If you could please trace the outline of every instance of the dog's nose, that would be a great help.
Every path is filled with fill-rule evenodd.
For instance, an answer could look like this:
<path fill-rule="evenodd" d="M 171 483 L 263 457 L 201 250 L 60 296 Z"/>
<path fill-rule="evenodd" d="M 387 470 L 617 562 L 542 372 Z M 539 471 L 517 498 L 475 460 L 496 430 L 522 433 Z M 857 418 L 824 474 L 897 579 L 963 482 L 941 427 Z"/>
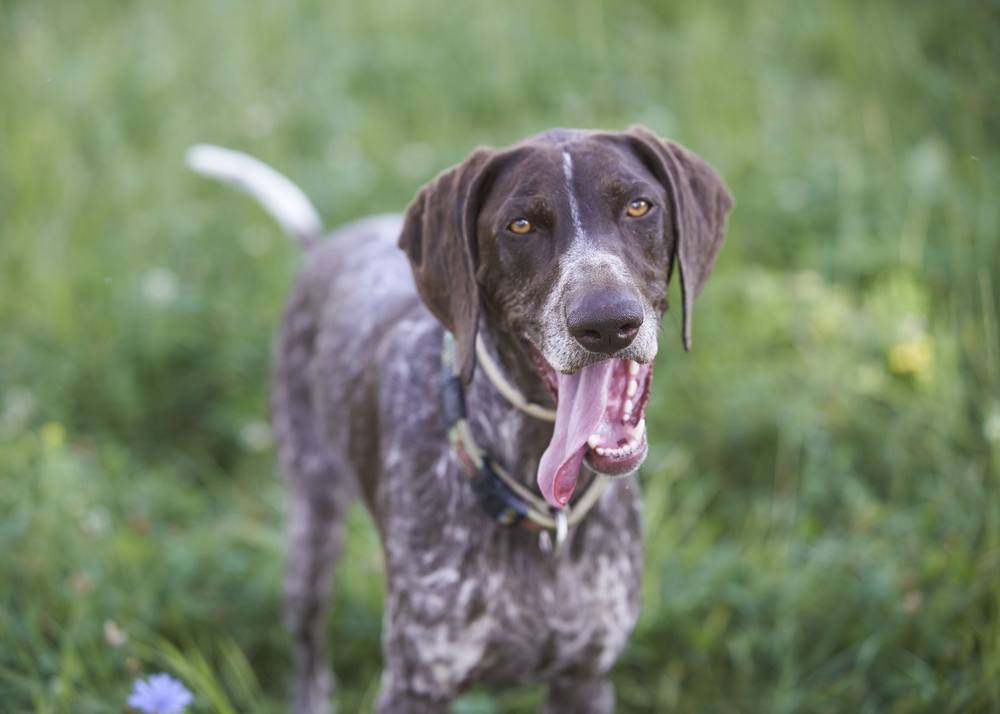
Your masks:
<path fill-rule="evenodd" d="M 589 292 L 572 301 L 567 312 L 567 322 L 570 333 L 587 351 L 609 354 L 619 351 L 632 343 L 643 322 L 643 312 L 642 305 L 636 297 L 620 290 L 604 290 Z"/>

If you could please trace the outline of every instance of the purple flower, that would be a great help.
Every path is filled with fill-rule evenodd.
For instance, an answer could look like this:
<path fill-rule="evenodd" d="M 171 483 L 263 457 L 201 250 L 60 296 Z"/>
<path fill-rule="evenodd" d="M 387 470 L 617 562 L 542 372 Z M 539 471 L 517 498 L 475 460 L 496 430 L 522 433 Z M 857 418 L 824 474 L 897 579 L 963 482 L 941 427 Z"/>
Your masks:
<path fill-rule="evenodd" d="M 128 705 L 147 714 L 183 714 L 183 710 L 192 700 L 192 694 L 182 683 L 167 674 L 162 673 L 150 676 L 147 680 L 135 680 L 132 692 L 127 701 Z"/>

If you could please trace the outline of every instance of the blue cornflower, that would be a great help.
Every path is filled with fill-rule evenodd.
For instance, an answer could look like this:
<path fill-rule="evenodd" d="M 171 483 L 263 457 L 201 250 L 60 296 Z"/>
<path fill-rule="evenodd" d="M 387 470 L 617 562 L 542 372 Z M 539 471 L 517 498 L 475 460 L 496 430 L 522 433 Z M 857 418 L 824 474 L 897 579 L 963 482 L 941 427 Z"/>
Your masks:
<path fill-rule="evenodd" d="M 127 701 L 128 706 L 138 709 L 147 714 L 183 714 L 183 710 L 192 700 L 192 694 L 181 682 L 164 673 L 150 676 L 147 680 L 135 680 L 133 690 Z"/>

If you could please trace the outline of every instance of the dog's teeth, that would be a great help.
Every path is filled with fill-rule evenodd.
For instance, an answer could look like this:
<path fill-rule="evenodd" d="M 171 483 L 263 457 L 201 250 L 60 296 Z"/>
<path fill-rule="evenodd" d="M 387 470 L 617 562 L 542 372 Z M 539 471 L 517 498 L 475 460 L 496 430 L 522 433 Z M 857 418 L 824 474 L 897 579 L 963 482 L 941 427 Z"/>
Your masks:
<path fill-rule="evenodd" d="M 633 410 L 634 406 L 634 401 L 630 398 L 625 400 L 623 409 L 626 414 L 630 414 Z"/>
<path fill-rule="evenodd" d="M 632 430 L 632 435 L 634 439 L 638 442 L 642 439 L 645 429 L 645 418 L 642 418 L 636 425 Z"/>
<path fill-rule="evenodd" d="M 637 375 L 639 370 L 639 366 L 637 362 L 630 360 L 628 362 L 628 371 L 629 375 L 633 376 Z"/>
<path fill-rule="evenodd" d="M 592 434 L 588 439 L 587 443 L 590 448 L 594 449 L 598 447 L 601 442 L 600 437 L 596 434 Z"/>
<path fill-rule="evenodd" d="M 607 454 L 609 450 L 603 447 L 595 447 L 595 450 L 598 455 L 603 456 Z"/>
<path fill-rule="evenodd" d="M 627 385 L 627 390 L 626 392 L 628 397 L 633 397 L 637 390 L 638 385 L 637 384 L 637 380 L 633 379 L 630 379 Z"/>

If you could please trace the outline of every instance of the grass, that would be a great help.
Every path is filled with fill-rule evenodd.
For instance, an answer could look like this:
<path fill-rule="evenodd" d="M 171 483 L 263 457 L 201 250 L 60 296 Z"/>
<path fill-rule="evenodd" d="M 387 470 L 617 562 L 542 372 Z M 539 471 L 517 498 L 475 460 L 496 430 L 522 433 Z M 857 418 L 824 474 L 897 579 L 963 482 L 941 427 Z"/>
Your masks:
<path fill-rule="evenodd" d="M 194 712 L 277 712 L 285 709 L 289 651 L 278 613 L 284 502 L 264 421 L 269 345 L 297 254 L 253 203 L 189 175 L 181 164 L 187 145 L 206 140 L 251 150 L 303 184 L 330 223 L 404 206 L 422 182 L 481 143 L 500 145 L 553 125 L 620 127 L 639 121 L 694 148 L 721 170 L 738 200 L 724 251 L 697 309 L 694 352 L 685 356 L 672 336 L 664 345 L 649 421 L 654 442 L 644 477 L 647 560 L 642 621 L 615 673 L 620 712 L 987 712 L 1000 710 L 1000 92 L 997 6 L 990 3 L 717 1 L 536 3 L 348 2 L 62 3 L 9 0 L 0 6 L 0 586 L 0 712 L 120 712 L 133 677 L 164 669 L 183 679 L 196 694 Z M 330 624 L 342 712 L 370 711 L 378 688 L 381 575 L 377 543 L 363 513 L 354 513 Z M 539 691 L 472 692 L 453 707 L 460 714 L 534 711 Z M 664 333 L 676 336 L 679 318 L 671 314 Z"/>

